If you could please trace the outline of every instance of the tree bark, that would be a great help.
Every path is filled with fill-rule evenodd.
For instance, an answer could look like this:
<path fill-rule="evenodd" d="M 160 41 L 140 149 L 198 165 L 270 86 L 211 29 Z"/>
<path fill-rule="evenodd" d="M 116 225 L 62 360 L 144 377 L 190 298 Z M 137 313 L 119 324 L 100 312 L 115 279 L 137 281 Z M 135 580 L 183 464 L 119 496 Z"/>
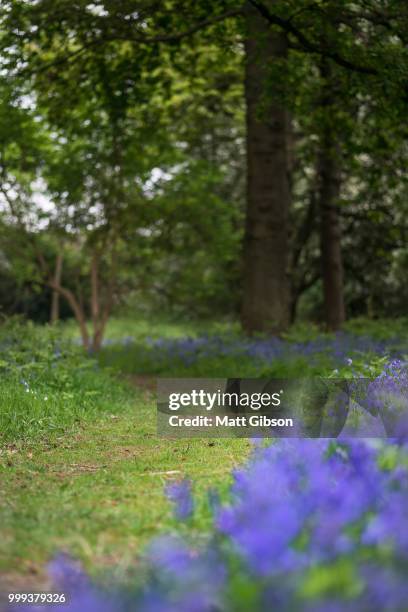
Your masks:
<path fill-rule="evenodd" d="M 287 44 L 285 35 L 271 30 L 268 24 L 258 12 L 249 7 L 246 13 L 247 37 L 245 42 L 246 64 L 245 85 L 247 142 L 247 202 L 245 236 L 244 240 L 242 326 L 247 333 L 264 332 L 278 334 L 286 329 L 290 321 L 289 277 L 288 270 L 289 236 L 288 228 L 291 197 L 288 146 L 290 127 L 289 116 L 283 105 L 273 100 L 267 91 L 268 66 L 274 59 L 283 60 L 287 57 Z"/>
<path fill-rule="evenodd" d="M 84 312 L 71 290 L 65 288 L 55 283 L 53 278 L 48 281 L 47 285 L 53 290 L 56 291 L 66 299 L 70 306 L 74 314 L 80 329 L 81 336 L 84 348 L 89 350 L 90 346 L 90 341 L 86 323 L 86 317 Z"/>
<path fill-rule="evenodd" d="M 90 271 L 91 291 L 91 313 L 94 331 L 96 330 L 99 324 L 99 253 L 95 250 L 92 256 L 91 267 Z"/>
<path fill-rule="evenodd" d="M 60 296 L 59 291 L 53 290 L 52 295 L 51 307 L 50 320 L 51 324 L 55 324 L 59 320 L 60 312 Z M 54 281 L 57 286 L 61 284 L 62 271 L 63 257 L 62 253 L 58 253 L 56 257 L 55 272 L 54 277 Z"/>
<path fill-rule="evenodd" d="M 106 326 L 112 310 L 114 299 L 116 280 L 116 249 L 114 244 L 110 244 L 111 257 L 110 276 L 104 287 L 100 288 L 100 251 L 95 250 L 92 258 L 90 275 L 91 277 L 91 307 L 93 330 L 91 348 L 93 352 L 98 352 L 101 348 Z M 109 248 L 106 244 L 105 249 Z"/>
<path fill-rule="evenodd" d="M 335 331 L 341 328 L 345 320 L 345 308 L 344 299 L 343 264 L 341 246 L 341 228 L 338 204 L 341 186 L 341 158 L 338 144 L 339 136 L 335 127 L 335 117 L 330 113 L 335 103 L 335 92 L 333 92 L 332 77 L 328 63 L 324 61 L 321 68 L 321 74 L 323 81 L 322 99 L 321 103 L 324 111 L 323 125 L 320 137 L 320 146 L 318 170 L 319 174 L 319 199 L 321 262 L 324 298 L 325 323 L 329 330 Z"/>

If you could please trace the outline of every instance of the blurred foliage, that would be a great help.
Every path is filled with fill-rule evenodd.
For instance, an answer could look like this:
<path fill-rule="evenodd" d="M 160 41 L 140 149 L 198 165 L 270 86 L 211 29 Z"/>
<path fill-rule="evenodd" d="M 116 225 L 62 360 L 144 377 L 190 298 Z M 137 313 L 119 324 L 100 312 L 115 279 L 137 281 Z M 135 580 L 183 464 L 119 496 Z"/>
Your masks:
<path fill-rule="evenodd" d="M 168 311 L 188 318 L 237 315 L 241 298 L 241 249 L 245 212 L 245 171 L 244 24 L 235 2 L 224 0 L 151 3 L 138 0 L 93 3 L 43 0 L 33 3 L 15 0 L 3 2 L 0 12 L 0 45 L 2 52 L 0 83 L 1 194 L 0 307 L 5 313 L 20 312 L 41 322 L 48 319 L 50 293 L 46 286 L 58 252 L 64 254 L 63 282 L 90 315 L 90 265 L 96 249 L 100 256 L 100 286 L 106 287 L 114 276 L 114 303 L 152 312 Z M 319 214 L 316 208 L 318 147 L 322 130 L 329 124 L 334 131 L 342 168 L 341 218 L 347 312 L 351 316 L 383 317 L 404 315 L 408 297 L 406 233 L 407 204 L 406 57 L 406 4 L 399 2 L 325 2 L 319 6 L 292 0 L 273 2 L 273 18 L 291 26 L 289 62 L 271 62 L 264 95 L 287 105 L 294 123 L 290 150 L 292 169 L 291 258 L 292 303 L 299 320 L 322 321 L 322 290 L 320 274 Z M 320 103 L 322 80 L 319 69 L 322 54 L 330 59 L 336 83 L 336 101 L 326 110 Z M 305 52 L 302 35 L 310 44 Z M 70 311 L 63 305 L 62 318 Z"/>

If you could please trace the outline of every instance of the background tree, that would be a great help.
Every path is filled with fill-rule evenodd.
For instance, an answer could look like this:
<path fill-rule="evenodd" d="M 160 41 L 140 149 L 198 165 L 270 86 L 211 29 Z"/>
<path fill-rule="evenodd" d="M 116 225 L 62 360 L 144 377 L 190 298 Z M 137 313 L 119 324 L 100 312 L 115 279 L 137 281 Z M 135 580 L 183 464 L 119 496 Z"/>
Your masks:
<path fill-rule="evenodd" d="M 364 286 L 364 269 L 374 260 L 381 269 L 393 268 L 392 289 L 402 276 L 405 184 L 400 174 L 381 162 L 389 155 L 404 165 L 406 136 L 397 133 L 406 109 L 406 62 L 407 10 L 400 2 L 370 0 L 362 2 L 267 0 L 151 3 L 134 0 L 90 3 L 41 0 L 34 4 L 15 0 L 5 2 L 1 9 L 3 66 L 15 92 L 19 113 L 29 99 L 34 117 L 49 140 L 48 153 L 41 144 L 31 176 L 44 181 L 43 187 L 59 216 L 42 210 L 41 232 L 31 225 L 29 230 L 57 255 L 61 239 L 67 252 L 67 267 L 75 260 L 84 302 L 91 302 L 97 348 L 103 331 L 106 305 L 126 294 L 141 301 L 169 305 L 179 313 L 236 313 L 240 299 L 245 330 L 281 333 L 296 316 L 312 316 L 333 330 L 342 326 L 345 312 L 376 312 L 380 285 L 370 276 L 370 289 Z M 368 241 L 370 255 L 355 257 L 350 246 L 362 236 L 378 236 L 379 249 Z M 112 299 L 108 299 L 114 243 L 122 257 Z M 56 258 L 51 260 L 47 285 L 55 283 Z M 244 236 L 245 248 L 240 256 L 239 240 Z M 79 319 L 87 318 L 89 309 L 83 307 Z M 98 305 L 101 290 L 107 297 Z"/>
<path fill-rule="evenodd" d="M 284 62 L 287 56 L 287 41 L 284 33 L 271 30 L 266 21 L 254 7 L 248 7 L 246 21 L 246 61 L 245 82 L 247 142 L 247 206 L 244 251 L 244 287 L 242 313 L 243 328 L 249 332 L 267 332 L 278 333 L 286 329 L 289 324 L 289 273 L 288 268 L 289 246 L 289 212 L 291 204 L 289 150 L 290 128 L 290 117 L 282 102 L 277 101 L 269 92 L 270 64 L 277 61 Z"/>

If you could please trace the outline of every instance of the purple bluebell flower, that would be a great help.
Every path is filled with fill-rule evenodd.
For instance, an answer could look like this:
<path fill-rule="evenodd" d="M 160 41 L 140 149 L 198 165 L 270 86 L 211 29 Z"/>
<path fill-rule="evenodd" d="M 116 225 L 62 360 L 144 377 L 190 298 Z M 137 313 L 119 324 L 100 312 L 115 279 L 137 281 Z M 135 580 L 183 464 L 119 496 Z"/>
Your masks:
<path fill-rule="evenodd" d="M 408 592 L 406 573 L 408 561 L 408 474 L 406 449 L 388 443 L 374 444 L 359 439 L 341 442 L 323 440 L 287 439 L 254 448 L 248 462 L 234 472 L 228 501 L 214 504 L 214 524 L 212 532 L 193 542 L 179 536 L 168 536 L 153 540 L 145 556 L 146 580 L 144 586 L 127 600 L 116 593 L 107 593 L 87 577 L 81 568 L 65 557 L 58 558 L 49 568 L 53 583 L 74 593 L 66 612 L 90 611 L 121 612 L 136 609 L 140 612 L 204 612 L 234 609 L 232 602 L 239 602 L 242 608 L 257 612 L 267 609 L 277 609 L 281 612 L 356 612 L 370 612 L 383 609 L 398 612 L 405 611 Z M 181 518 L 192 515 L 191 482 L 184 480 L 167 486 L 167 493 L 177 505 Z M 390 453 L 397 463 L 392 470 L 383 459 Z M 323 580 L 313 578 L 321 571 Z"/>
<path fill-rule="evenodd" d="M 165 490 L 167 497 L 174 503 L 175 515 L 179 520 L 186 520 L 193 514 L 194 508 L 194 501 L 192 495 L 192 490 L 191 481 L 185 478 L 184 480 L 168 483 Z"/>
<path fill-rule="evenodd" d="M 90 579 L 82 569 L 79 564 L 66 555 L 60 555 L 48 564 L 48 573 L 52 583 L 52 587 L 49 592 L 63 593 L 65 597 L 65 603 L 47 603 L 46 609 L 55 612 L 62 609 L 66 612 L 119 612 L 124 609 L 124 598 L 119 594 L 104 591 L 100 585 L 93 584 Z M 24 604 L 18 603 L 9 607 L 7 612 L 36 612 L 44 610 L 44 606 L 39 604 Z"/>

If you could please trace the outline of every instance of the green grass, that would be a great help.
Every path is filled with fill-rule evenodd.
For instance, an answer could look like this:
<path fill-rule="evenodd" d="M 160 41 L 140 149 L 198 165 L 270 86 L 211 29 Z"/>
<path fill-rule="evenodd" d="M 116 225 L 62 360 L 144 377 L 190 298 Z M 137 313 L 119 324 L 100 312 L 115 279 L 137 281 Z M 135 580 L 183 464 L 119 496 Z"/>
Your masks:
<path fill-rule="evenodd" d="M 168 316 L 150 316 L 147 318 L 144 316 L 137 315 L 133 316 L 112 317 L 108 322 L 105 334 L 105 338 L 109 340 L 116 340 L 131 336 L 139 340 L 144 340 L 147 338 L 168 338 L 183 337 L 187 336 L 194 337 L 204 334 L 239 334 L 240 330 L 238 322 L 224 320 L 182 321 L 174 319 Z M 67 337 L 79 339 L 79 334 L 78 327 L 73 319 L 59 324 L 61 332 Z"/>
<path fill-rule="evenodd" d="M 109 320 L 106 336 L 107 343 L 98 354 L 98 360 L 101 365 L 119 373 L 168 377 L 213 377 L 220 378 L 243 377 L 294 377 L 302 375 L 317 375 L 331 370 L 329 358 L 322 354 L 317 363 L 312 365 L 307 357 L 301 356 L 286 361 L 276 360 L 266 366 L 247 356 L 237 355 L 202 356 L 197 362 L 187 364 L 175 356 L 161 358 L 160 351 L 155 348 L 150 348 L 146 340 L 160 338 L 173 339 L 187 337 L 193 338 L 203 335 L 221 336 L 232 341 L 243 338 L 238 323 L 219 321 L 181 324 L 165 318 L 158 318 L 147 321 L 136 318 L 130 320 L 120 318 Z M 308 340 L 314 338 L 321 333 L 317 327 L 312 325 L 298 325 L 287 335 L 290 340 Z M 70 326 L 65 332 L 75 336 L 75 329 Z M 131 336 L 132 342 L 125 346 L 122 341 Z"/>
<path fill-rule="evenodd" d="M 140 341 L 150 338 L 172 338 L 189 336 L 194 337 L 204 334 L 225 334 L 239 336 L 241 332 L 239 322 L 227 319 L 194 321 L 178 320 L 165 315 L 145 316 L 138 314 L 112 317 L 107 324 L 105 338 L 109 340 L 117 340 L 130 336 Z M 371 319 L 360 317 L 348 321 L 344 326 L 344 330 L 354 334 L 365 335 L 379 339 L 386 339 L 397 336 L 408 337 L 408 317 L 403 317 L 392 319 Z M 297 341 L 304 341 L 312 339 L 324 331 L 322 327 L 315 323 L 301 321 L 294 324 L 284 336 L 289 339 Z M 60 330 L 69 338 L 79 338 L 78 327 L 73 319 L 60 324 Z"/>
<path fill-rule="evenodd" d="M 263 371 L 250 359 L 237 356 L 205 357 L 188 366 L 172 358 L 158 359 L 155 351 L 149 352 L 145 341 L 147 337 L 176 337 L 209 333 L 237 335 L 237 326 L 221 323 L 196 325 L 160 320 L 147 322 L 139 320 L 120 319 L 110 321 L 107 337 L 113 339 L 133 336 L 137 340 L 128 347 L 113 344 L 104 348 L 99 357 L 99 365 L 68 341 L 77 334 L 74 325 L 69 323 L 58 330 L 10 323 L 0 330 L 0 578 L 9 576 L 12 585 L 18 575 L 33 576 L 36 584 L 40 582 L 45 563 L 58 551 L 63 550 L 82 560 L 89 571 L 98 572 L 108 566 L 123 574 L 132 566 L 144 547 L 156 534 L 175 529 L 197 539 L 211 524 L 206 495 L 208 487 L 216 487 L 225 495 L 231 478 L 231 468 L 244 460 L 250 450 L 247 440 L 172 440 L 158 438 L 156 434 L 156 412 L 154 396 L 117 379 L 125 373 L 140 376 L 286 377 L 319 374 L 330 369 L 325 355 L 313 367 L 302 355 L 287 362 L 276 361 Z M 166 480 L 188 476 L 193 480 L 198 509 L 192 522 L 185 525 L 176 524 L 163 491 Z M 406 337 L 406 322 L 371 324 L 370 333 L 382 338 L 398 334 Z M 290 333 L 290 340 L 310 339 L 318 330 L 301 326 Z M 349 326 L 356 333 L 365 333 L 364 322 L 356 321 Z M 367 360 L 364 354 L 361 358 L 364 368 Z"/>
<path fill-rule="evenodd" d="M 161 377 L 200 378 L 233 378 L 237 377 L 244 378 L 286 378 L 319 375 L 330 372 L 333 368 L 329 360 L 323 354 L 316 364 L 312 364 L 308 358 L 301 356 L 287 360 L 275 360 L 267 364 L 261 364 L 250 357 L 233 355 L 227 356 L 215 356 L 202 358 L 188 365 L 175 357 L 161 360 L 157 358 L 158 350 L 150 350 L 142 343 L 136 343 L 127 348 L 120 346 L 110 346 L 102 348 L 99 358 L 100 364 L 105 367 L 109 367 L 118 372 L 141 375 L 152 375 Z"/>
<path fill-rule="evenodd" d="M 30 442 L 45 436 L 62 434 L 79 423 L 93 419 L 102 413 L 108 412 L 113 404 L 128 404 L 130 396 L 128 391 L 114 379 L 112 375 L 98 371 L 73 372 L 66 389 L 61 387 L 60 391 L 50 384 L 37 380 L 31 380 L 26 387 L 15 377 L 0 378 L 0 443 L 19 443 Z"/>
<path fill-rule="evenodd" d="M 364 335 L 380 340 L 385 340 L 396 337 L 408 339 L 408 317 L 402 317 L 394 319 L 378 319 L 374 320 L 361 317 L 353 319 L 346 323 L 345 328 L 349 333 Z"/>
<path fill-rule="evenodd" d="M 145 339 L 165 338 L 196 337 L 203 334 L 223 336 L 227 342 L 242 339 L 237 324 L 213 323 L 204 328 L 202 324 L 189 323 L 184 329 L 177 323 L 163 319 L 154 320 L 150 322 L 134 319 L 127 326 L 126 319 L 114 319 L 109 322 L 107 333 L 107 343 L 102 349 L 98 357 L 99 363 L 121 373 L 170 377 L 215 377 L 220 378 L 243 377 L 269 377 L 284 378 L 329 375 L 338 364 L 334 362 L 330 354 L 323 351 L 319 354 L 314 354 L 313 361 L 307 356 L 295 353 L 288 357 L 261 362 L 245 355 L 203 355 L 197 360 L 186 363 L 175 354 L 169 355 L 157 348 L 149 346 Z M 351 334 L 367 336 L 377 340 L 398 339 L 408 347 L 408 319 L 401 318 L 392 321 L 380 320 L 355 319 L 347 323 L 344 330 Z M 307 342 L 323 336 L 335 338 L 329 334 L 324 334 L 316 325 L 300 323 L 291 328 L 283 337 L 289 342 Z M 377 357 L 373 354 L 353 354 L 353 368 L 357 367 L 358 363 L 370 362 Z M 122 341 L 128 336 L 132 336 L 132 341 L 128 343 Z M 123 333 L 126 328 L 129 333 Z"/>
<path fill-rule="evenodd" d="M 30 441 L 53 434 L 60 434 L 80 422 L 91 419 L 109 410 L 112 403 L 120 404 L 128 402 L 130 397 L 129 390 L 119 383 L 109 372 L 101 370 L 96 362 L 85 355 L 83 349 L 62 340 L 57 331 L 45 327 L 41 328 L 30 325 L 22 326 L 12 322 L 0 329 L 0 345 L 3 349 L 0 354 L 0 443 L 20 443 Z"/>
<path fill-rule="evenodd" d="M 151 537 L 176 526 L 170 506 L 164 495 L 163 488 L 167 480 L 189 476 L 193 479 L 199 510 L 193 523 L 183 528 L 191 535 L 201 532 L 209 525 L 210 515 L 206 500 L 208 486 L 216 486 L 225 491 L 230 478 L 230 470 L 248 454 L 249 444 L 246 440 L 176 440 L 159 439 L 155 433 L 155 405 L 152 394 L 132 390 L 133 401 L 122 404 L 118 402 L 112 404 L 110 412 L 77 427 L 64 435 L 39 440 L 35 443 L 18 446 L 3 446 L 0 455 L 0 573 L 34 573 L 40 577 L 44 563 L 58 551 L 64 550 L 81 559 L 93 573 L 106 566 L 115 566 L 117 571 L 125 570 L 132 564 Z"/>
<path fill-rule="evenodd" d="M 171 508 L 164 494 L 166 480 L 190 476 L 194 482 L 198 503 L 198 511 L 192 523 L 180 528 L 192 536 L 204 532 L 211 519 L 205 493 L 210 485 L 226 490 L 232 468 L 248 454 L 249 444 L 244 440 L 173 440 L 157 438 L 155 396 L 119 379 L 85 355 L 82 349 L 62 340 L 59 331 L 11 322 L 0 329 L 0 444 L 0 583 L 8 578 L 9 584 L 16 584 L 16 575 L 33 576 L 37 585 L 47 561 L 59 551 L 63 550 L 82 560 L 89 570 L 96 572 L 108 565 L 120 572 L 133 564 L 145 545 L 154 535 L 176 527 Z"/>

